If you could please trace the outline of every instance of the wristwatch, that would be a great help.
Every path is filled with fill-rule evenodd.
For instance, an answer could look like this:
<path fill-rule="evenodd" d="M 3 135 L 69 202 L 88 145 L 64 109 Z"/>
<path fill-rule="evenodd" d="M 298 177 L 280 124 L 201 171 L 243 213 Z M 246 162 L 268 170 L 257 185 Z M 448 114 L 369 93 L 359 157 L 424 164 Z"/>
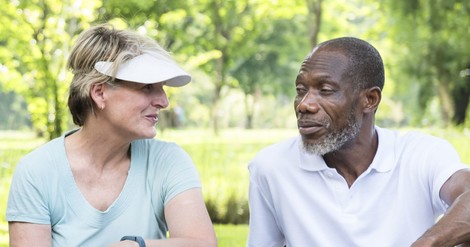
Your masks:
<path fill-rule="evenodd" d="M 146 246 L 145 242 L 143 238 L 139 236 L 125 236 L 121 238 L 120 241 L 129 240 L 137 242 L 139 245 L 139 247 L 146 247 Z"/>

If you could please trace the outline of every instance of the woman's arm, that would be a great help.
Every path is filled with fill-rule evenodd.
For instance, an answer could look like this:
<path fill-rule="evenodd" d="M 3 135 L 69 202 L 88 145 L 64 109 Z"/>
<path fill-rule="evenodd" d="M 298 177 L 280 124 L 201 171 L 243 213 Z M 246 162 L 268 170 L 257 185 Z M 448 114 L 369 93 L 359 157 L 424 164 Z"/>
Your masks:
<path fill-rule="evenodd" d="M 51 226 L 43 224 L 37 224 L 22 222 L 9 222 L 9 231 L 10 247 L 36 246 L 39 247 L 52 247 L 51 230 Z"/>
<path fill-rule="evenodd" d="M 185 191 L 177 195 L 166 205 L 164 212 L 170 235 L 169 239 L 159 240 L 145 240 L 147 247 L 157 246 L 162 247 L 168 246 L 175 247 L 182 246 L 189 247 L 217 247 L 217 242 L 214 230 L 203 199 L 201 189 L 196 188 Z M 126 241 L 113 244 L 112 247 L 125 246 L 138 246 L 137 242 Z"/>

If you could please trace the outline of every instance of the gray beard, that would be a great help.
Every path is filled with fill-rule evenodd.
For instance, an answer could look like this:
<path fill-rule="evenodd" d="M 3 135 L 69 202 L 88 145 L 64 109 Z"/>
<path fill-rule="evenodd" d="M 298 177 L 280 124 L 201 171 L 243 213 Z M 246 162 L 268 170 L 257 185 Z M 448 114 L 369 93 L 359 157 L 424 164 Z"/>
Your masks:
<path fill-rule="evenodd" d="M 351 113 L 348 120 L 347 125 L 343 128 L 336 131 L 333 131 L 327 134 L 323 139 L 316 143 L 306 143 L 302 141 L 303 150 L 307 152 L 307 153 L 319 155 L 321 156 L 338 150 L 346 143 L 351 140 L 355 138 L 359 132 L 360 126 L 354 118 L 354 114 Z"/>

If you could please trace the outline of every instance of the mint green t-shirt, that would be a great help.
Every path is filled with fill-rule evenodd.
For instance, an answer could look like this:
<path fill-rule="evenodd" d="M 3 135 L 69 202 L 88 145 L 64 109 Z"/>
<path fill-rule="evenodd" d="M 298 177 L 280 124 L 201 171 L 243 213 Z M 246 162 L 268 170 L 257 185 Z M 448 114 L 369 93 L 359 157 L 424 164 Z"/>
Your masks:
<path fill-rule="evenodd" d="M 141 236 L 145 239 L 166 238 L 167 227 L 164 216 L 164 206 L 177 194 L 192 188 L 201 187 L 200 179 L 191 159 L 187 153 L 176 144 L 152 139 L 144 139 L 133 141 L 131 145 L 131 164 L 126 182 L 119 196 L 106 211 L 100 211 L 91 206 L 80 192 L 73 177 L 72 172 L 67 160 L 64 145 L 65 135 L 45 144 L 22 158 L 16 168 L 11 185 L 6 216 L 7 221 L 17 221 L 51 225 L 53 246 L 106 246 L 114 242 L 118 242 L 122 236 L 129 235 Z"/>

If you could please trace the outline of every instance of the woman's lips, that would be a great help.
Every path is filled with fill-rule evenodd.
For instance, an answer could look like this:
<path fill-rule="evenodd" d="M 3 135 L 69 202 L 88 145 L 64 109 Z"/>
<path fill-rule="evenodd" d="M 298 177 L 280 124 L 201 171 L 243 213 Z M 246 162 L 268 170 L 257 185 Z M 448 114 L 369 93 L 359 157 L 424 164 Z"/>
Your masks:
<path fill-rule="evenodd" d="M 158 115 L 146 115 L 145 118 L 154 124 L 156 124 L 158 121 Z"/>

